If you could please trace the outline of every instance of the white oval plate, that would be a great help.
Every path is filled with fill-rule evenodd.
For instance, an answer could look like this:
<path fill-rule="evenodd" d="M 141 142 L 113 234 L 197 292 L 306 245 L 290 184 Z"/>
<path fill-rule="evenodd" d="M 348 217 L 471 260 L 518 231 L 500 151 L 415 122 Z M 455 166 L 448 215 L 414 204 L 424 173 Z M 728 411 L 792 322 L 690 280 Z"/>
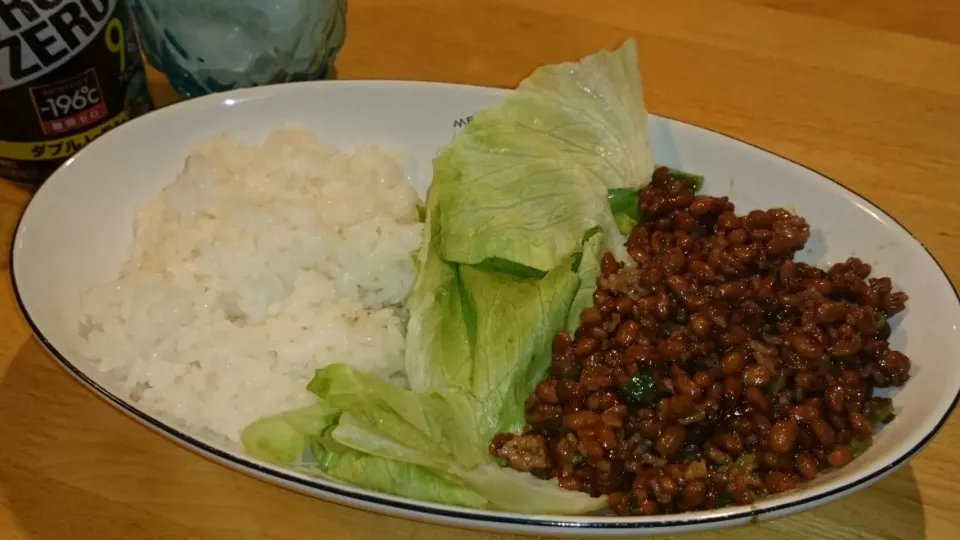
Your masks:
<path fill-rule="evenodd" d="M 710 529 L 775 518 L 817 506 L 865 487 L 905 463 L 931 440 L 955 407 L 960 389 L 960 367 L 954 356 L 960 348 L 960 304 L 952 284 L 926 249 L 892 218 L 851 191 L 807 168 L 717 133 L 661 117 L 650 119 L 653 152 L 657 162 L 707 176 L 706 192 L 729 195 L 741 210 L 781 206 L 797 210 L 815 229 L 803 259 L 828 264 L 856 254 L 910 295 L 906 316 L 896 318 L 892 344 L 913 358 L 912 380 L 893 397 L 899 416 L 877 436 L 874 446 L 847 467 L 803 489 L 747 506 L 666 516 L 638 517 L 534 516 L 450 507 L 394 497 L 307 477 L 246 458 L 241 452 L 178 430 L 116 394 L 101 373 L 73 352 L 64 312 L 87 286 L 114 278 L 131 245 L 135 211 L 176 177 L 193 142 L 227 133 L 255 142 L 290 120 L 318 132 L 321 138 L 334 146 L 347 147 L 371 140 L 406 153 L 406 172 L 422 196 L 430 182 L 432 158 L 474 112 L 500 101 L 507 91 L 436 83 L 346 81 L 293 84 L 236 91 L 188 101 L 153 113 L 129 123 L 99 139 L 56 172 L 32 199 L 15 234 L 11 258 L 15 291 L 22 310 L 38 338 L 67 371 L 115 407 L 182 446 L 245 474 L 329 501 L 416 520 L 492 531 L 581 536 L 658 534 Z"/>

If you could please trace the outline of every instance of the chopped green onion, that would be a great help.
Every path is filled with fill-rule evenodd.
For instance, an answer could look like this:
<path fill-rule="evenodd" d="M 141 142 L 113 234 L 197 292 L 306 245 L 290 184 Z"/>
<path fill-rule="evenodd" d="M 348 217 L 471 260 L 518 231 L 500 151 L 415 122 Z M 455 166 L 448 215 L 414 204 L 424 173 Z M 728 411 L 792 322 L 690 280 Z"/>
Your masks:
<path fill-rule="evenodd" d="M 624 387 L 624 393 L 627 400 L 634 405 L 648 405 L 652 404 L 657 394 L 656 386 L 656 382 L 652 374 L 647 371 L 640 371 L 632 376 Z"/>
<path fill-rule="evenodd" d="M 893 403 L 891 399 L 887 398 L 884 398 L 876 401 L 875 407 L 870 416 L 869 419 L 873 425 L 884 425 L 892 421 L 895 416 Z"/>
<path fill-rule="evenodd" d="M 702 189 L 704 181 L 704 176 L 690 173 L 671 168 L 668 168 L 670 177 L 674 179 L 682 182 L 695 192 L 698 192 Z"/>
<path fill-rule="evenodd" d="M 678 329 L 683 328 L 683 325 L 678 324 L 674 323 L 664 323 L 661 328 L 657 335 L 657 339 L 667 339 L 672 335 L 674 331 Z"/>
<path fill-rule="evenodd" d="M 877 328 L 878 332 L 889 326 L 888 318 L 884 314 L 879 312 L 875 312 L 874 316 L 874 320 L 876 328 Z"/>
<path fill-rule="evenodd" d="M 723 508 L 733 503 L 733 497 L 729 492 L 725 491 L 721 491 L 717 497 L 717 508 Z"/>
<path fill-rule="evenodd" d="M 858 457 L 864 453 L 871 445 L 871 441 L 869 437 L 859 436 L 854 438 L 851 442 L 850 447 L 854 457 Z"/>
<path fill-rule="evenodd" d="M 638 205 L 639 190 L 630 188 L 620 188 L 608 190 L 608 200 L 612 213 L 616 215 L 621 214 L 629 217 L 638 222 L 640 221 Z"/>

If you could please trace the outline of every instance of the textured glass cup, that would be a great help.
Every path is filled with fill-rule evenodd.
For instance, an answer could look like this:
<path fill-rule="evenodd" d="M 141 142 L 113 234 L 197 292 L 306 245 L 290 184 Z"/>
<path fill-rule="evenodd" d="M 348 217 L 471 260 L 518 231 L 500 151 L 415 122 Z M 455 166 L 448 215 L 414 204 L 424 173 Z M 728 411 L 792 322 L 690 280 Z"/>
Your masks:
<path fill-rule="evenodd" d="M 151 65 L 165 74 L 176 91 L 187 98 L 237 88 L 284 82 L 325 79 L 333 76 L 333 63 L 345 39 L 346 0 L 129 0 L 139 30 L 142 48 Z"/>

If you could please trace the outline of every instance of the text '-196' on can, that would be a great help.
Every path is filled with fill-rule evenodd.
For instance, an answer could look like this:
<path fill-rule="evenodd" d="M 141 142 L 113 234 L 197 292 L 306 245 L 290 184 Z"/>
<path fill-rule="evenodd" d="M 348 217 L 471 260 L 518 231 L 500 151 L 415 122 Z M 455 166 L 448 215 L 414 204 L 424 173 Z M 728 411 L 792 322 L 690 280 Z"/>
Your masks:
<path fill-rule="evenodd" d="M 97 137 L 132 118 L 150 111 L 152 104 L 132 18 L 124 0 L 0 0 L 0 178 L 33 186 L 39 185 L 64 162 Z"/>

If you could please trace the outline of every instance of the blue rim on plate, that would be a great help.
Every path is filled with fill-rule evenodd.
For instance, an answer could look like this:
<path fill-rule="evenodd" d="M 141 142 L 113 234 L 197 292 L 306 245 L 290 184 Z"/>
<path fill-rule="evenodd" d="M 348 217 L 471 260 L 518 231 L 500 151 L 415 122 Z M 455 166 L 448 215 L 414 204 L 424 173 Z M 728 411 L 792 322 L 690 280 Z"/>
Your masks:
<path fill-rule="evenodd" d="M 516 515 L 486 515 L 463 511 L 448 506 L 425 509 L 422 503 L 404 501 L 389 495 L 369 494 L 338 487 L 334 482 L 323 483 L 254 461 L 241 455 L 226 452 L 139 410 L 92 379 L 65 357 L 43 334 L 28 313 L 22 298 L 13 268 L 20 225 L 29 203 L 20 216 L 11 241 L 10 254 L 11 282 L 19 309 L 38 340 L 69 373 L 102 398 L 149 427 L 221 461 L 251 470 L 261 475 L 275 478 L 302 488 L 324 492 L 335 496 L 415 514 L 428 519 L 437 517 L 491 525 L 513 525 L 529 528 L 628 532 L 658 528 L 688 529 L 692 527 L 733 521 L 754 520 L 764 515 L 788 511 L 818 501 L 837 497 L 879 480 L 911 459 L 927 446 L 943 427 L 960 402 L 960 390 L 931 431 L 913 447 L 891 463 L 855 481 L 810 498 L 776 504 L 763 508 L 733 506 L 728 514 L 688 519 L 666 516 L 659 520 L 638 522 L 621 521 L 579 520 L 574 515 L 566 519 Z M 779 158 L 828 180 L 848 192 L 871 204 L 909 235 L 926 253 L 935 264 L 952 289 L 956 301 L 960 305 L 960 294 L 940 263 L 923 242 L 891 215 L 863 196 L 832 178 L 794 160 L 766 150 L 756 145 L 711 129 L 660 115 L 655 116 L 690 126 L 733 140 Z"/>

